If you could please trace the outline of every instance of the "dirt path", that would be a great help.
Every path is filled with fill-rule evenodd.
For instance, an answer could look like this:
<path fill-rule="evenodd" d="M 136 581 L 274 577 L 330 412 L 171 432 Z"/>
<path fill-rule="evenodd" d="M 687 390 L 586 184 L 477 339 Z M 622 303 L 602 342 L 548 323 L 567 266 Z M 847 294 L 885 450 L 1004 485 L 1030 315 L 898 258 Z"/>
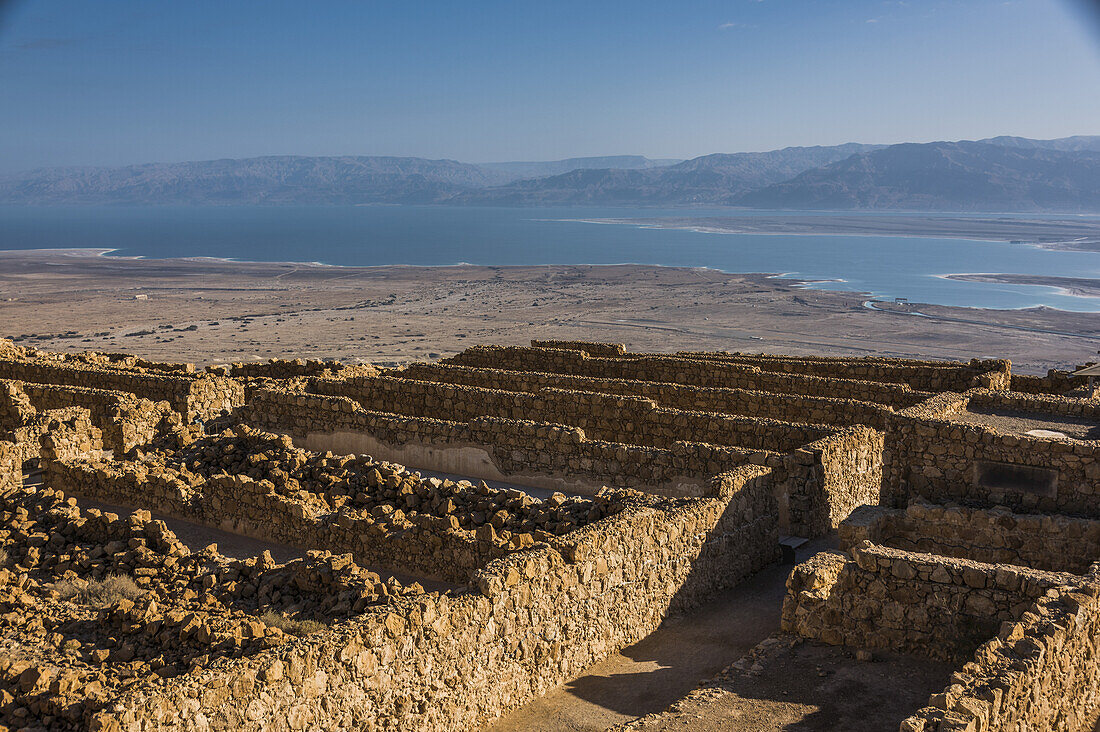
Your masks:
<path fill-rule="evenodd" d="M 987 426 L 1008 434 L 1024 435 L 1037 430 L 1059 433 L 1065 436 L 1083 440 L 1093 440 L 1100 439 L 1100 425 L 1097 421 L 1060 416 L 997 410 L 969 410 L 950 415 L 949 419 L 957 422 Z"/>
<path fill-rule="evenodd" d="M 816 645 L 783 636 L 764 642 L 744 669 L 731 669 L 705 688 L 694 691 L 667 711 L 623 725 L 619 732 L 830 732 L 886 732 L 898 729 L 901 721 L 928 703 L 930 695 L 947 687 L 954 665 L 890 653 L 876 653 L 872 662 L 857 661 L 849 648 Z"/>
<path fill-rule="evenodd" d="M 550 732 L 603 730 L 647 714 L 659 712 L 743 656 L 758 643 L 778 630 L 781 606 L 790 565 L 778 565 L 765 570 L 688 615 L 665 624 L 648 637 L 586 670 L 580 677 L 553 690 L 488 726 L 486 732 Z M 798 553 L 798 562 L 827 546 L 823 540 L 804 545 Z"/>

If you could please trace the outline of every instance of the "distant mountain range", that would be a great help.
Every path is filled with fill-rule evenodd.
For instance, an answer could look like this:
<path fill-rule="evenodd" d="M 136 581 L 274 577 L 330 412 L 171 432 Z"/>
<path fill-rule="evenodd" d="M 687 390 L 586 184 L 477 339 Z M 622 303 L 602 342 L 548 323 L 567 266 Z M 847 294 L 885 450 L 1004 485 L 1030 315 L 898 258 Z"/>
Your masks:
<path fill-rule="evenodd" d="M 999 137 L 976 141 L 787 148 L 767 152 L 706 155 L 686 161 L 654 160 L 639 156 L 616 156 L 544 161 L 475 164 L 417 158 L 365 156 L 323 157 L 282 156 L 106 168 L 53 168 L 0 176 L 0 203 L 29 205 L 71 203 L 104 204 L 415 204 L 496 205 L 716 205 L 759 208 L 981 211 L 1100 211 L 1100 136 L 1051 140 Z"/>
<path fill-rule="evenodd" d="M 575 170 L 608 169 L 635 170 L 656 168 L 683 162 L 679 159 L 660 159 L 656 160 L 636 155 L 609 156 L 571 158 L 553 161 L 481 163 L 481 167 L 508 175 L 515 179 L 538 178 L 564 174 Z"/>

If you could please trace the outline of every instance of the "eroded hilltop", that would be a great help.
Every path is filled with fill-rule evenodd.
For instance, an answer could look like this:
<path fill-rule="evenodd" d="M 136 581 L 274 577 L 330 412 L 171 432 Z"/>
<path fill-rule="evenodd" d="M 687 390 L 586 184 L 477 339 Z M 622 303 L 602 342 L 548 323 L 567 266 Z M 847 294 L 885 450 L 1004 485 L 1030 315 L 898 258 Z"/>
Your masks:
<path fill-rule="evenodd" d="M 1045 378 L 1014 375 L 1007 360 L 948 362 L 877 358 L 802 358 L 722 353 L 638 354 L 616 344 L 546 341 L 523 347 L 475 346 L 447 360 L 392 369 L 299 360 L 200 368 L 104 353 L 53 354 L 0 341 L 0 721 L 9 729 L 91 730 L 478 729 L 661 628 L 791 559 L 804 538 L 824 547 L 789 572 L 778 641 L 935 660 L 957 669 L 925 705 L 887 711 L 904 731 L 1092 730 L 1100 716 L 1100 404 L 1085 377 L 1052 370 Z M 718 678 L 713 694 L 736 694 Z M 661 715 L 637 723 L 663 729 Z"/>

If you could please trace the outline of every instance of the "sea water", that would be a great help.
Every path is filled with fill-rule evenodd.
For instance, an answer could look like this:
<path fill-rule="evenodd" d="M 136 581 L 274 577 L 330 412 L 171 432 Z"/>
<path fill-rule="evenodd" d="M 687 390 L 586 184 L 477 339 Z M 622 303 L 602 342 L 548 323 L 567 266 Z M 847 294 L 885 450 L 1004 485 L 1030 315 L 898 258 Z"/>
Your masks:
<path fill-rule="evenodd" d="M 1100 298 L 1075 296 L 1053 287 L 958 281 L 942 277 L 953 273 L 1009 273 L 1045 276 L 1100 278 L 1100 253 L 1050 250 L 1021 243 L 885 236 L 727 234 L 588 222 L 584 220 L 736 215 L 753 215 L 744 211 L 635 208 L 524 208 L 417 206 L 157 206 L 141 207 L 59 206 L 55 207 L 0 207 L 0 249 L 98 248 L 111 250 L 111 256 L 156 258 L 211 257 L 248 261 L 318 262 L 333 265 L 451 265 L 461 263 L 495 266 L 553 264 L 640 264 L 710 268 L 733 273 L 764 272 L 808 281 L 806 287 L 869 293 L 870 297 L 966 307 L 1003 308 L 1049 307 L 1073 311 L 1100 312 Z"/>

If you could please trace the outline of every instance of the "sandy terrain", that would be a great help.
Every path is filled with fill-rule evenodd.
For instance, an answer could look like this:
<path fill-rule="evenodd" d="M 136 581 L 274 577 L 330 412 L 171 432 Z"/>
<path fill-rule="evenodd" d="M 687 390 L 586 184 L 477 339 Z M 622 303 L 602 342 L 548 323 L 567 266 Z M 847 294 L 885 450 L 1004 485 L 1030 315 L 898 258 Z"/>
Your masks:
<path fill-rule="evenodd" d="M 946 278 L 955 280 L 1030 285 L 1039 285 L 1059 288 L 1071 295 L 1093 297 L 1100 297 L 1100 279 L 1091 278 L 1038 276 L 1002 273 L 1004 274 L 983 274 L 959 274 L 947 275 Z"/>
<path fill-rule="evenodd" d="M 898 729 L 901 721 L 928 703 L 929 696 L 944 689 L 954 668 L 950 665 L 893 653 L 875 652 L 872 662 L 858 661 L 849 648 L 817 645 L 781 636 L 765 640 L 746 661 L 744 669 L 731 668 L 703 688 L 692 692 L 663 713 L 651 715 L 617 728 L 622 732 L 840 732 L 880 732 Z"/>
<path fill-rule="evenodd" d="M 832 214 L 784 216 L 672 217 L 649 219 L 602 219 L 594 221 L 729 233 L 841 235 L 872 235 L 972 239 L 990 241 L 1021 241 L 1052 249 L 1100 251 L 1100 217 L 1057 218 L 1002 216 L 898 215 L 877 215 L 865 213 L 857 215 Z"/>
<path fill-rule="evenodd" d="M 712 270 L 640 266 L 414 267 L 351 268 L 281 263 L 231 263 L 212 260 L 144 260 L 93 256 L 87 251 L 0 251 L 0 333 L 23 344 L 61 351 L 102 350 L 129 352 L 156 359 L 212 363 L 287 357 L 337 358 L 349 362 L 395 363 L 437 358 L 479 343 L 524 344 L 532 338 L 589 339 L 624 342 L 633 350 L 719 350 L 837 355 L 841 354 L 947 358 L 1008 357 L 1025 373 L 1070 366 L 1094 357 L 1100 338 L 1100 316 L 1043 309 L 1004 311 L 920 306 L 918 316 L 909 308 L 884 305 L 885 311 L 870 310 L 858 293 L 810 291 L 764 275 L 723 274 Z"/>
<path fill-rule="evenodd" d="M 1054 433 L 1046 435 L 1051 437 L 1059 435 L 1081 440 L 1100 440 L 1100 423 L 1092 420 L 1071 418 L 1062 416 L 994 410 L 966 410 L 949 416 L 949 420 L 957 422 L 987 426 L 1005 434 L 1026 435 L 1036 431 Z"/>

